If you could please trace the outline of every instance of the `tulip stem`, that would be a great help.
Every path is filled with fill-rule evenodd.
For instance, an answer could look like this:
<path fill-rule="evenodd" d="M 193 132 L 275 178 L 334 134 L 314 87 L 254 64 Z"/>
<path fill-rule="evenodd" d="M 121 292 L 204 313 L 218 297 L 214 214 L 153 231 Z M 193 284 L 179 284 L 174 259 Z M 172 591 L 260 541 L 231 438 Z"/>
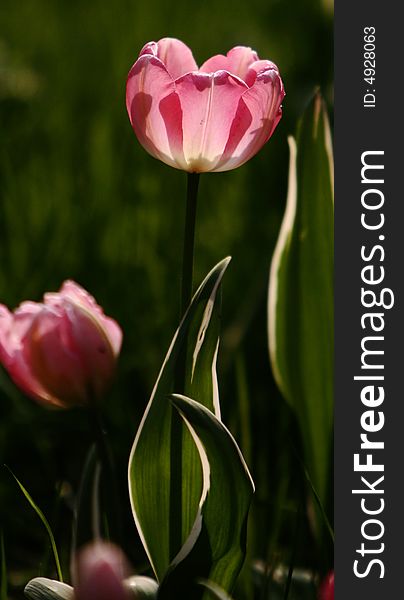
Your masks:
<path fill-rule="evenodd" d="M 181 292 L 181 317 L 183 317 L 188 307 L 192 297 L 193 271 L 194 246 L 197 199 L 200 173 L 188 173 L 187 188 L 187 196 L 186 209 L 183 254 Z"/>
<path fill-rule="evenodd" d="M 184 425 L 181 416 L 172 408 L 171 436 L 170 481 L 170 556 L 172 560 L 180 549 L 182 544 L 183 524 L 182 490 L 183 468 L 183 458 L 182 454 L 183 432 Z M 181 317 L 182 319 L 192 299 L 194 246 L 197 199 L 199 180 L 199 173 L 188 173 L 186 210 L 184 236 L 181 288 Z M 181 394 L 186 394 L 186 381 L 185 354 L 178 361 L 175 377 L 174 392 Z"/>
<path fill-rule="evenodd" d="M 103 475 L 104 485 L 101 487 L 106 495 L 105 499 L 110 509 L 110 516 L 112 528 L 109 533 L 114 541 L 119 545 L 122 543 L 122 531 L 120 517 L 120 509 L 118 497 L 118 490 L 115 467 L 114 461 L 107 435 L 100 412 L 98 407 L 93 407 L 92 414 L 92 420 L 94 428 L 94 433 Z"/>

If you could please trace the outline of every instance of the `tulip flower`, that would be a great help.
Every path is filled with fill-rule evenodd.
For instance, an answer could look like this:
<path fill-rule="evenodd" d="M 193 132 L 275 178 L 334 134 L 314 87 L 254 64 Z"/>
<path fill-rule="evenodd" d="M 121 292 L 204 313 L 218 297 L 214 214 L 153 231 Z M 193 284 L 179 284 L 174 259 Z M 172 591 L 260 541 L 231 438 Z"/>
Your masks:
<path fill-rule="evenodd" d="M 62 582 L 41 577 L 34 578 L 25 586 L 24 595 L 31 600 L 37 600 L 41 598 L 58 598 L 66 600 L 156 600 L 158 592 L 158 582 L 148 577 L 136 575 L 127 576 L 129 571 L 128 563 L 124 554 L 120 548 L 113 544 L 98 540 L 79 550 L 72 563 L 72 576 L 74 587 Z"/>
<path fill-rule="evenodd" d="M 322 582 L 320 586 L 319 593 L 319 597 L 318 595 L 319 600 L 334 600 L 334 573 L 332 570 L 325 578 Z"/>
<path fill-rule="evenodd" d="M 25 393 L 43 404 L 67 408 L 79 405 L 88 405 L 102 396 L 112 377 L 117 357 L 121 348 L 122 334 L 121 329 L 115 321 L 105 316 L 101 308 L 85 290 L 72 281 L 66 281 L 59 292 L 45 294 L 43 303 L 23 302 L 12 314 L 4 305 L 0 305 L 0 361 L 8 371 L 12 379 Z"/>
<path fill-rule="evenodd" d="M 129 591 L 124 585 L 124 578 L 127 574 L 127 569 L 126 560 L 121 550 L 114 545 L 103 542 L 97 542 L 86 547 L 80 551 L 75 562 L 74 577 L 74 588 L 75 600 L 129 600 L 130 596 Z"/>
<path fill-rule="evenodd" d="M 132 126 L 141 144 L 153 156 L 171 166 L 192 173 L 228 171 L 242 165 L 258 152 L 271 136 L 282 116 L 281 104 L 285 94 L 282 81 L 277 66 L 269 60 L 260 60 L 256 52 L 247 47 L 237 46 L 224 55 L 217 55 L 207 60 L 199 69 L 189 48 L 177 39 L 165 38 L 157 42 L 151 42 L 145 45 L 128 75 L 126 97 L 127 109 Z"/>

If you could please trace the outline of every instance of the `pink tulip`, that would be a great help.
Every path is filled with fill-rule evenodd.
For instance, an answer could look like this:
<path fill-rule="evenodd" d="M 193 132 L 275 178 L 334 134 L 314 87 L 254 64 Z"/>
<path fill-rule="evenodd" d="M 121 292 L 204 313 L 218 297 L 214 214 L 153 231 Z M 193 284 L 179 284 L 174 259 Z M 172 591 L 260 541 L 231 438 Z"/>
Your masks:
<path fill-rule="evenodd" d="M 334 600 L 334 573 L 332 570 L 323 580 L 320 586 L 319 593 L 319 597 L 318 595 L 319 600 Z"/>
<path fill-rule="evenodd" d="M 83 548 L 79 553 L 74 566 L 74 584 L 75 600 L 129 600 L 129 592 L 124 586 L 123 581 L 127 573 L 126 559 L 120 549 L 113 545 L 103 542 L 97 542 Z"/>
<path fill-rule="evenodd" d="M 229 51 L 227 55 L 216 55 L 205 62 L 199 69 L 189 48 L 177 39 L 165 38 L 157 42 L 151 42 L 145 45 L 128 75 L 126 97 L 127 109 L 132 126 L 140 142 L 149 153 L 170 166 L 190 172 L 227 171 L 240 166 L 256 154 L 271 136 L 281 117 L 281 104 L 285 94 L 277 66 L 268 60 L 260 60 L 255 51 L 248 47 L 238 46 Z"/>
<path fill-rule="evenodd" d="M 78 405 L 86 405 L 100 398 L 111 380 L 122 339 L 121 329 L 115 321 L 105 316 L 101 308 L 85 290 L 72 281 L 66 281 L 59 292 L 45 294 L 43 303 L 23 302 L 12 314 L 4 305 L 0 305 L 0 360 L 16 384 L 27 394 L 42 403 L 66 408 Z"/>

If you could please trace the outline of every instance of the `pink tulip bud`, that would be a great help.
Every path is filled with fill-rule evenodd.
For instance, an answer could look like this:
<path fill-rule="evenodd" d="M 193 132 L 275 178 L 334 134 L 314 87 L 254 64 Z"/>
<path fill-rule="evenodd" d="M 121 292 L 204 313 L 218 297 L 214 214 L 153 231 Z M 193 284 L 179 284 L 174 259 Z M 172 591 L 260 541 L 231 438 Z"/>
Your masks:
<path fill-rule="evenodd" d="M 72 281 L 66 281 L 59 292 L 45 294 L 43 303 L 24 302 L 12 314 L 4 305 L 0 305 L 0 360 L 16 384 L 27 394 L 41 403 L 67 408 L 78 405 L 86 405 L 100 398 L 111 380 L 122 339 L 121 329 L 115 321 L 105 316 L 102 310 L 85 290 Z"/>
<path fill-rule="evenodd" d="M 227 171 L 240 166 L 256 154 L 272 135 L 282 115 L 281 104 L 285 94 L 282 81 L 276 65 L 268 60 L 260 60 L 255 51 L 248 47 L 238 46 L 229 51 L 226 56 L 218 55 L 207 60 L 199 69 L 189 48 L 177 39 L 165 38 L 157 42 L 151 42 L 145 45 L 128 75 L 126 94 L 126 104 L 132 126 L 141 144 L 151 155 L 169 165 L 190 172 Z"/>
<path fill-rule="evenodd" d="M 87 546 L 79 552 L 74 567 L 74 584 L 75 600 L 129 600 L 130 595 L 128 590 L 124 586 L 123 581 L 127 573 L 127 566 L 125 557 L 119 548 L 111 544 L 101 542 L 97 542 Z"/>
<path fill-rule="evenodd" d="M 318 598 L 320 600 L 334 600 L 334 573 L 332 570 L 323 580 L 320 586 Z"/>

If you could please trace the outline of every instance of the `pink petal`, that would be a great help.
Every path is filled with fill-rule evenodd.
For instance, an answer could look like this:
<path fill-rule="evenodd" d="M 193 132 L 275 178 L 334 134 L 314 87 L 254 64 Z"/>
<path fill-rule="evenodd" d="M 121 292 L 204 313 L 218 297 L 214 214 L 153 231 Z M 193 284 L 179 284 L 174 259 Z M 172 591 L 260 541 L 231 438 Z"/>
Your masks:
<path fill-rule="evenodd" d="M 44 307 L 40 314 L 36 317 L 31 328 L 24 341 L 23 355 L 25 362 L 30 368 L 35 378 L 49 394 L 58 399 L 63 405 L 72 406 L 88 403 L 87 388 L 87 379 L 86 369 L 75 343 L 70 322 L 65 312 L 61 314 L 52 308 Z"/>
<path fill-rule="evenodd" d="M 46 391 L 34 375 L 24 357 L 24 339 L 28 331 L 32 324 L 33 316 L 40 311 L 40 305 L 30 302 L 26 302 L 21 305 L 14 316 L 5 306 L 0 305 L 0 360 L 8 371 L 10 376 L 16 385 L 22 389 L 27 395 L 38 401 L 48 404 L 59 406 L 62 404 L 57 399 L 52 397 L 50 393 Z"/>
<path fill-rule="evenodd" d="M 46 293 L 44 303 L 24 302 L 12 315 L 5 306 L 0 305 L 0 359 L 15 383 L 28 395 L 45 404 L 67 407 L 88 403 L 91 399 L 97 399 L 102 395 L 112 376 L 122 340 L 122 332 L 118 324 L 112 319 L 106 317 L 102 309 L 91 295 L 73 281 L 65 281 L 59 293 Z"/>
<path fill-rule="evenodd" d="M 95 399 L 100 398 L 103 394 L 111 379 L 115 368 L 115 355 L 108 336 L 104 328 L 96 318 L 94 318 L 92 313 L 76 304 L 66 304 L 66 315 L 69 321 L 71 338 L 85 374 L 87 389 L 94 395 Z"/>
<path fill-rule="evenodd" d="M 132 126 L 141 144 L 151 155 L 176 168 L 185 169 L 185 164 L 182 146 L 182 111 L 173 80 L 162 61 L 154 56 L 147 54 L 140 57 L 133 66 L 128 76 L 126 95 L 126 106 Z"/>
<path fill-rule="evenodd" d="M 79 554 L 75 564 L 74 583 L 75 596 L 76 600 L 129 600 L 129 593 L 124 589 L 123 580 L 127 573 L 127 568 L 125 559 L 120 549 L 110 544 L 98 542 L 84 548 Z"/>
<path fill-rule="evenodd" d="M 0 305 L 0 361 L 5 364 L 13 352 L 10 347 L 10 334 L 12 326 L 13 321 L 13 317 L 9 310 L 4 305 Z"/>
<path fill-rule="evenodd" d="M 15 384 L 28 396 L 40 403 L 47 406 L 53 406 L 61 408 L 66 406 L 64 402 L 50 393 L 50 391 L 44 388 L 33 373 L 29 363 L 25 360 L 24 352 L 21 350 L 15 353 L 8 367 L 8 371 Z"/>
<path fill-rule="evenodd" d="M 179 40 L 174 38 L 162 38 L 157 44 L 157 56 L 164 64 L 168 72 L 174 80 L 175 79 L 189 72 L 198 70 L 198 67 L 194 59 L 192 52 L 189 47 Z"/>
<path fill-rule="evenodd" d="M 115 357 L 108 337 L 103 327 L 90 311 L 77 303 L 64 298 L 62 311 L 45 307 L 35 320 L 26 339 L 24 350 L 24 358 L 36 378 L 49 393 L 60 400 L 65 406 L 84 405 L 101 397 L 112 378 L 115 365 Z"/>
<path fill-rule="evenodd" d="M 89 308 L 99 308 L 93 296 L 88 293 L 84 288 L 72 280 L 67 280 L 63 282 L 63 283 L 58 293 L 45 293 L 44 298 L 45 304 L 50 303 L 54 300 L 56 300 L 61 297 L 67 298 L 75 302 L 81 303 Z"/>
<path fill-rule="evenodd" d="M 45 304 L 52 306 L 64 306 L 63 301 L 68 300 L 87 309 L 103 328 L 108 337 L 115 356 L 119 354 L 122 342 L 122 331 L 117 322 L 110 318 L 105 316 L 103 309 L 99 306 L 94 298 L 83 288 L 78 284 L 72 280 L 68 280 L 63 283 L 59 293 L 51 293 L 45 294 L 44 298 Z"/>
<path fill-rule="evenodd" d="M 245 77 L 249 67 L 252 63 L 258 60 L 258 54 L 249 47 L 237 46 L 229 51 L 226 56 L 222 55 L 217 55 L 209 59 L 201 66 L 200 71 L 209 73 L 221 70 L 225 70 L 239 77 L 245 81 Z"/>
<path fill-rule="evenodd" d="M 334 600 L 334 571 L 331 571 L 325 578 L 322 582 L 319 591 L 319 597 L 318 595 L 319 600 Z"/>
<path fill-rule="evenodd" d="M 10 349 L 12 351 L 21 347 L 22 341 L 30 328 L 34 319 L 41 311 L 43 307 L 42 304 L 29 301 L 25 301 L 16 309 L 13 315 L 13 321 L 9 339 Z"/>
<path fill-rule="evenodd" d="M 152 41 L 145 44 L 139 54 L 139 57 L 144 55 L 146 54 L 150 54 L 157 57 L 158 47 L 157 43 L 153 41 Z"/>
<path fill-rule="evenodd" d="M 248 87 L 239 79 L 224 71 L 219 71 L 213 74 L 201 73 L 189 73 L 176 81 L 176 87 L 181 103 L 183 114 L 183 145 L 187 171 L 201 172 L 214 170 L 221 157 L 226 146 L 233 120 L 235 116 L 240 98 Z"/>
<path fill-rule="evenodd" d="M 235 148 L 232 142 L 232 136 L 229 136 L 229 143 L 224 152 L 223 157 L 216 167 L 214 171 L 224 171 L 233 169 L 243 164 L 258 152 L 271 136 L 281 117 L 281 104 L 285 94 L 282 82 L 277 71 L 271 69 L 257 75 L 254 85 L 243 94 L 238 110 L 241 122 L 246 122 L 246 110 L 251 116 L 251 122 L 242 139 Z"/>
<path fill-rule="evenodd" d="M 257 60 L 249 65 L 245 76 L 245 80 L 248 86 L 250 87 L 255 83 L 257 76 L 267 71 L 274 70 L 279 73 L 277 66 L 272 62 L 268 60 Z"/>
<path fill-rule="evenodd" d="M 110 345 L 114 354 L 115 358 L 119 355 L 121 349 L 123 336 L 121 328 L 115 320 L 104 316 L 104 317 L 99 320 L 102 326 L 108 337 Z"/>

